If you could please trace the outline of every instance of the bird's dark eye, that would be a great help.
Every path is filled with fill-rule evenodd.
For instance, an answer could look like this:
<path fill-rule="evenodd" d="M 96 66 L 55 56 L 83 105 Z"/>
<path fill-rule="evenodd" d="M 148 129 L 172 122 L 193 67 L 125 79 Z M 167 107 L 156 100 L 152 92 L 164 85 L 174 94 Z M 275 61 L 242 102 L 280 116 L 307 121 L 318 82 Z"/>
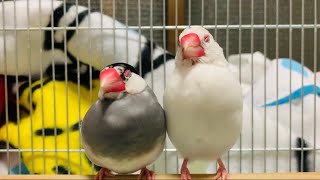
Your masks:
<path fill-rule="evenodd" d="M 205 35 L 204 37 L 204 41 L 207 42 L 211 41 L 210 40 L 210 39 L 209 35 Z"/>

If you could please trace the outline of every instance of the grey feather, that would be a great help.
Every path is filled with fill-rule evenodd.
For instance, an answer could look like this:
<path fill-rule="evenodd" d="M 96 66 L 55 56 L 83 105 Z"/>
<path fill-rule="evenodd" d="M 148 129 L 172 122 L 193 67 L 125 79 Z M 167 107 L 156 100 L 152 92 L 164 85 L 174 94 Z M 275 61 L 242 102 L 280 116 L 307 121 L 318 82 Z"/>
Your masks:
<path fill-rule="evenodd" d="M 164 140 L 166 130 L 166 126 L 164 112 L 161 106 L 158 102 L 152 90 L 148 86 L 142 93 L 132 95 L 127 93 L 120 99 L 115 100 L 111 99 L 98 100 L 90 108 L 84 118 L 82 125 L 81 131 L 83 139 L 88 146 L 92 147 L 97 155 L 111 157 L 114 159 L 130 159 L 130 157 L 138 156 L 152 150 L 161 137 Z"/>

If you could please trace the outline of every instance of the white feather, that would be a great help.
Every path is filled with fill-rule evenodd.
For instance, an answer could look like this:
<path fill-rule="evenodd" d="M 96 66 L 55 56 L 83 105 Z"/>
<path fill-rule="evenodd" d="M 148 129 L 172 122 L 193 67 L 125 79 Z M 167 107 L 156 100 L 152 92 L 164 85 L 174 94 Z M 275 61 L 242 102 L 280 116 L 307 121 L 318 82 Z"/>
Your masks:
<path fill-rule="evenodd" d="M 250 53 L 237 54 L 231 55 L 228 57 L 228 61 L 231 68 L 235 75 L 238 79 L 240 78 L 243 94 L 244 95 L 250 90 L 252 85 L 260 79 L 264 77 L 264 72 L 269 68 L 270 64 L 270 59 L 263 55 L 261 52 L 257 51 L 252 54 Z"/>
<path fill-rule="evenodd" d="M 0 74 L 4 74 L 13 75 L 17 74 L 22 75 L 28 75 L 29 71 L 34 75 L 32 76 L 39 75 L 41 69 L 40 64 L 42 60 L 42 66 L 46 68 L 50 64 L 52 59 L 58 62 L 64 62 L 64 55 L 62 51 L 54 51 L 54 57 L 52 52 L 48 53 L 42 52 L 42 57 L 39 49 L 42 49 L 44 36 L 42 34 L 40 30 L 36 31 L 27 31 L 27 27 L 34 28 L 46 27 L 50 21 L 51 7 L 51 3 L 53 3 L 53 9 L 60 5 L 61 1 L 41 1 L 41 7 L 38 0 L 29 0 L 29 6 L 27 6 L 27 1 L 18 1 L 15 3 L 12 1 L 8 1 L 1 3 L 4 7 L 4 12 L 2 12 L 2 8 L 0 8 L 0 14 L 5 14 L 3 23 L 3 18 L 0 18 L 0 26 L 6 29 L 10 29 L 25 28 L 25 30 L 16 31 L 16 37 L 15 35 L 15 31 L 9 30 L 0 32 L 0 62 L 1 66 L 0 70 Z M 28 8 L 30 17 L 28 21 Z M 13 10 L 15 6 L 16 12 Z M 30 66 L 29 60 L 32 62 Z M 4 66 L 6 62 L 6 67 Z"/>
<path fill-rule="evenodd" d="M 125 82 L 126 91 L 131 94 L 136 94 L 142 92 L 147 86 L 147 85 L 144 79 L 142 78 L 138 75 L 134 73 L 132 73 L 130 78 L 129 78 L 127 82 Z"/>

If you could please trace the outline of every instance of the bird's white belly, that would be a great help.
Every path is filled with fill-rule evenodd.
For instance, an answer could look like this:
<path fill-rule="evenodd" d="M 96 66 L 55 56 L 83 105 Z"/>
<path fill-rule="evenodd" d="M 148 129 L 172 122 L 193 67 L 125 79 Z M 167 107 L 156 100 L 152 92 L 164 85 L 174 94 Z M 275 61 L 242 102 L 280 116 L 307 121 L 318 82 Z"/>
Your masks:
<path fill-rule="evenodd" d="M 242 123 L 242 97 L 240 84 L 223 69 L 215 68 L 201 67 L 191 71 L 184 77 L 177 72 L 174 73 L 171 80 L 167 86 L 164 99 L 164 103 L 167 119 L 168 136 L 181 155 L 185 158 L 197 160 L 215 160 L 232 147 L 240 135 Z M 206 76 L 211 78 L 206 80 Z M 207 72 L 204 74 L 199 72 Z"/>
<path fill-rule="evenodd" d="M 183 157 L 191 159 L 206 160 L 215 160 L 232 147 L 236 141 L 240 133 L 241 127 L 240 123 L 239 118 L 230 116 L 219 119 L 214 117 L 214 113 L 209 113 L 202 117 L 197 116 L 197 114 L 190 110 L 189 112 L 181 116 L 175 116 L 175 121 L 168 121 L 168 134 L 170 139 L 175 146 Z M 223 121 L 225 122 L 218 122 Z"/>

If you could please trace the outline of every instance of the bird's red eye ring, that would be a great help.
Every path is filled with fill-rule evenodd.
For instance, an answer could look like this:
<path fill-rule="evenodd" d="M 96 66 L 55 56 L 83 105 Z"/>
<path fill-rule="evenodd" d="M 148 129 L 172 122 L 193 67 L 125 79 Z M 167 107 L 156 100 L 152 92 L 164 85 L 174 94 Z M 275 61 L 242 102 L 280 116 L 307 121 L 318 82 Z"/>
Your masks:
<path fill-rule="evenodd" d="M 125 72 L 123 74 L 125 78 L 129 78 L 131 75 L 131 71 L 129 70 L 125 70 Z"/>
<path fill-rule="evenodd" d="M 207 42 L 211 41 L 210 40 L 210 39 L 209 35 L 205 35 L 204 37 L 204 41 Z"/>

